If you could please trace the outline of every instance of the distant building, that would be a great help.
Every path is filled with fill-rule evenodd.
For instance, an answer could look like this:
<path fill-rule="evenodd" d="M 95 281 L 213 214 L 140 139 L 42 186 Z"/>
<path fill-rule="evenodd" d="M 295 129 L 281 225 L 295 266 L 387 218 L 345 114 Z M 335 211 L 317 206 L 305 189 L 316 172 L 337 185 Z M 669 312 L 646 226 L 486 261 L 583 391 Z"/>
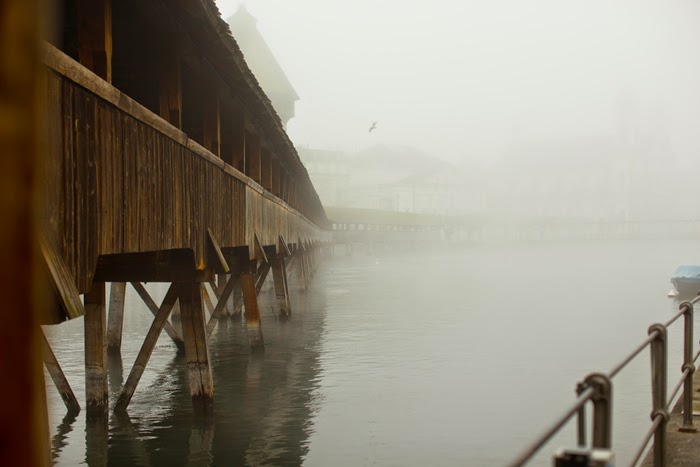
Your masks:
<path fill-rule="evenodd" d="M 376 146 L 355 154 L 348 154 L 343 152 L 301 148 L 299 152 L 324 206 L 367 209 L 447 216 L 463 216 L 483 213 L 486 209 L 486 197 L 481 176 L 409 148 L 394 146 Z"/>
<path fill-rule="evenodd" d="M 320 198 L 323 205 L 332 207 L 345 206 L 344 197 L 347 191 L 349 175 L 348 165 L 345 153 L 338 151 L 300 148 L 299 153 Z"/>
<path fill-rule="evenodd" d="M 295 104 L 299 97 L 257 28 L 257 19 L 252 16 L 245 7 L 241 6 L 234 15 L 230 17 L 227 21 L 236 40 L 244 55 L 246 62 L 269 98 L 286 129 L 287 122 L 295 116 Z"/>

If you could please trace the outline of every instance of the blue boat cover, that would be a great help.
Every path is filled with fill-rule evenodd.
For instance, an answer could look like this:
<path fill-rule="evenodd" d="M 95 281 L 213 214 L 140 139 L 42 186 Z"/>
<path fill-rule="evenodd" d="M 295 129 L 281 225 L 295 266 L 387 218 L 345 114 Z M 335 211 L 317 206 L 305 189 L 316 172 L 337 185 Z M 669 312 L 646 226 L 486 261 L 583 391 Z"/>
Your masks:
<path fill-rule="evenodd" d="M 700 280 L 700 266 L 692 265 L 683 265 L 678 267 L 676 271 L 673 274 L 671 278 L 674 279 L 695 279 Z"/>

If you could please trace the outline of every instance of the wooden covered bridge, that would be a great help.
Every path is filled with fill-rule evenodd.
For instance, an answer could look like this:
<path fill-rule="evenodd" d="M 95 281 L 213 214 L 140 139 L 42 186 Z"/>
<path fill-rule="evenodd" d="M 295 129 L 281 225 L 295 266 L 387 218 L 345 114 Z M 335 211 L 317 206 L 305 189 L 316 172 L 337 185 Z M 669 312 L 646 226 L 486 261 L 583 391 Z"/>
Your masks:
<path fill-rule="evenodd" d="M 43 130 L 45 155 L 40 168 L 40 189 L 43 193 L 41 253 L 54 298 L 52 322 L 84 315 L 87 416 L 104 414 L 108 408 L 106 352 L 120 350 L 125 287 L 130 282 L 154 314 L 154 320 L 115 408 L 125 410 L 162 329 L 166 331 L 185 355 L 190 392 L 194 400 L 206 403 L 215 396 L 206 341 L 220 315 L 239 312 L 244 303 L 248 338 L 253 351 L 264 346 L 256 295 L 271 270 L 281 318 L 291 316 L 286 267 L 292 262 L 296 267 L 303 289 L 318 250 L 331 240 L 326 216 L 310 179 L 270 102 L 258 84 L 213 0 L 62 0 L 56 13 L 62 20 L 42 50 L 45 123 Z M 79 407 L 45 339 L 44 360 L 69 409 Z M 162 305 L 156 305 L 142 285 L 145 281 L 171 283 Z M 212 304 L 205 285 L 210 283 L 218 301 Z M 112 283 L 108 319 L 106 283 Z M 180 313 L 178 319 L 168 320 L 173 309 Z"/>

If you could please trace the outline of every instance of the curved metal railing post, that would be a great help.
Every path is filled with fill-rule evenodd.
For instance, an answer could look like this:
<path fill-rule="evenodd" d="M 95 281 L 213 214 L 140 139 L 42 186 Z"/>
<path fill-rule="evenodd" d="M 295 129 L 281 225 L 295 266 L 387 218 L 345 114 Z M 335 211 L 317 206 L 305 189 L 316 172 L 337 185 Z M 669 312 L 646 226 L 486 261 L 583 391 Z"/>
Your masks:
<path fill-rule="evenodd" d="M 577 438 L 578 446 L 582 448 L 586 446 L 586 413 L 585 406 L 581 406 L 577 413 Z M 582 392 L 586 389 L 587 385 L 583 382 L 578 382 L 576 389 L 576 393 L 579 398 Z"/>
<path fill-rule="evenodd" d="M 591 400 L 593 407 L 592 430 L 592 447 L 600 449 L 611 449 L 612 445 L 612 384 L 611 380 L 607 375 L 600 373 L 592 373 L 585 378 L 584 383 L 587 387 L 591 387 L 594 391 Z"/>
<path fill-rule="evenodd" d="M 652 411 L 651 418 L 653 422 L 659 421 L 656 425 L 656 429 L 654 433 L 654 467 L 662 467 L 665 465 L 666 441 L 666 426 L 669 419 L 669 414 L 666 408 L 667 402 L 666 398 L 667 388 L 667 328 L 662 324 L 657 323 L 649 327 L 648 333 L 650 337 L 654 335 L 650 348 L 651 352 Z"/>
<path fill-rule="evenodd" d="M 684 383 L 683 404 L 683 421 L 682 425 L 678 430 L 682 432 L 696 432 L 697 430 L 693 423 L 693 409 L 692 405 L 693 399 L 693 377 L 695 370 L 693 350 L 693 343 L 694 307 L 692 302 L 684 302 L 680 304 L 679 309 L 684 310 L 684 362 L 682 368 L 683 373 L 686 374 Z"/>

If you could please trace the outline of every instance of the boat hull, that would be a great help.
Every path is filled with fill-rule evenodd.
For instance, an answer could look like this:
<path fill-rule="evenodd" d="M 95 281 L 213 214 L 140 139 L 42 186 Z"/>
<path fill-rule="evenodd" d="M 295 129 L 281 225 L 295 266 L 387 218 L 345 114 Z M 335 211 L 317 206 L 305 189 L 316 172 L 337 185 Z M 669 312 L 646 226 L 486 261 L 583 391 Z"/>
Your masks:
<path fill-rule="evenodd" d="M 700 290 L 700 281 L 692 280 L 686 280 L 672 279 L 671 281 L 675 289 L 678 293 L 678 298 L 691 299 L 695 297 L 699 294 Z"/>

